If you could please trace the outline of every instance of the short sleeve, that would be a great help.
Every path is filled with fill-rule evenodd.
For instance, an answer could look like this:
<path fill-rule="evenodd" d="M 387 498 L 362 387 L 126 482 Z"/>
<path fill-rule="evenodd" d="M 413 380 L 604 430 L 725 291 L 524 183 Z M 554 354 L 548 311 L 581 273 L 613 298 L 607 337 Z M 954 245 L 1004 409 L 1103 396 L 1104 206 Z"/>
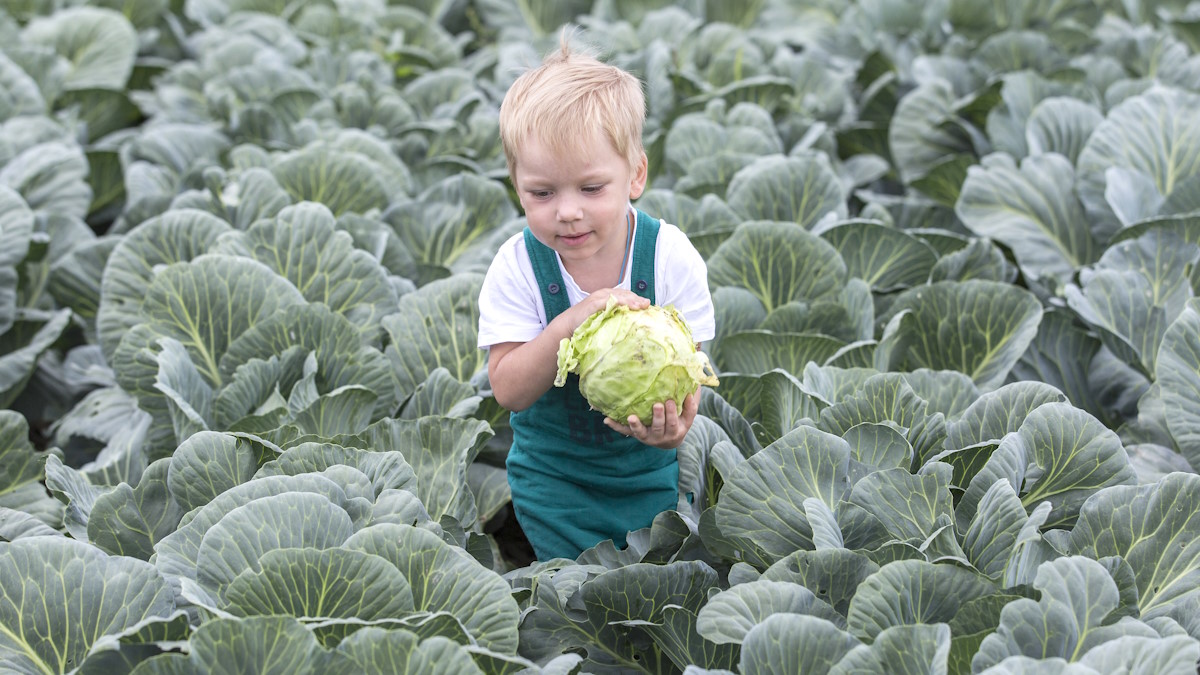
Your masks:
<path fill-rule="evenodd" d="M 532 269 L 520 264 L 524 250 L 523 234 L 517 234 L 505 242 L 495 256 L 484 278 L 479 297 L 479 317 L 477 345 L 481 348 L 489 348 L 494 345 L 510 342 L 527 342 L 538 336 L 545 328 L 545 318 Z"/>
<path fill-rule="evenodd" d="M 698 343 L 712 340 L 715 336 L 715 319 L 713 305 L 708 283 L 706 265 L 703 258 L 683 232 L 673 225 L 662 223 L 656 247 L 657 255 L 655 274 L 656 302 L 661 305 L 673 305 L 683 316 Z"/>

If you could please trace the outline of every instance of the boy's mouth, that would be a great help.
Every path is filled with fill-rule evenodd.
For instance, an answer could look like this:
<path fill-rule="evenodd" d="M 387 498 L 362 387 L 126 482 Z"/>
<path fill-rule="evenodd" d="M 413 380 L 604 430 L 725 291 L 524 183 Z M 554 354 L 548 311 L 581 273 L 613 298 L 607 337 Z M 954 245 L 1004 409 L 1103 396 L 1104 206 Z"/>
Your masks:
<path fill-rule="evenodd" d="M 569 246 L 576 246 L 582 244 L 588 239 L 590 232 L 585 232 L 572 235 L 559 235 L 560 240 Z"/>

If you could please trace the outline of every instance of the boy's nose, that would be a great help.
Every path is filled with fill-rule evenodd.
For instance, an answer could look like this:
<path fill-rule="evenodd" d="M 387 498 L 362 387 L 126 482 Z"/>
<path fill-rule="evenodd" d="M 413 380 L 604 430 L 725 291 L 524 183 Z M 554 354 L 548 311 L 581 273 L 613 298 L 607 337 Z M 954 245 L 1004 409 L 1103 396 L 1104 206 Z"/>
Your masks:
<path fill-rule="evenodd" d="M 576 221 L 582 218 L 582 209 L 578 202 L 568 198 L 564 198 L 559 201 L 557 209 L 557 216 L 559 221 L 564 223 Z"/>

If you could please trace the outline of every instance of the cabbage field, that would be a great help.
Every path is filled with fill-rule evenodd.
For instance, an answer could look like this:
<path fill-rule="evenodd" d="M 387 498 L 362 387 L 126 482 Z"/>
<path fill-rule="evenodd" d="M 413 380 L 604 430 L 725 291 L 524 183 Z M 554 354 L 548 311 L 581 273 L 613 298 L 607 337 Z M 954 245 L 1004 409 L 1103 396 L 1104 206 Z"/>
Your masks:
<path fill-rule="evenodd" d="M 1195 674 L 1200 660 L 1200 63 L 1200 3 L 1180 0 L 154 0 L 6 0 L 0 8 L 0 673 L 564 674 Z M 563 24 L 646 83 L 650 186 L 636 206 L 683 228 L 707 260 L 718 337 L 703 346 L 719 373 L 681 450 L 679 506 L 630 536 L 625 550 L 604 542 L 573 560 L 533 561 L 512 516 L 503 462 L 511 432 L 486 379 L 486 353 L 476 348 L 477 291 L 498 244 L 524 227 L 498 142 L 497 109 L 507 85 L 555 45 Z"/>

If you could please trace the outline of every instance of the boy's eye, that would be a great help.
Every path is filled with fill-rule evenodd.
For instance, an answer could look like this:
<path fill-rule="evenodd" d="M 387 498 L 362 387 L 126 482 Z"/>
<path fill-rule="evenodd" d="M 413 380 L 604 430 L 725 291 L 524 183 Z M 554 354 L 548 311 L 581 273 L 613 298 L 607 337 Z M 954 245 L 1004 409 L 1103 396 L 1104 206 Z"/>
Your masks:
<path fill-rule="evenodd" d="M 603 186 L 597 185 L 591 185 L 585 186 L 581 189 L 586 193 L 595 193 L 601 191 Z"/>
<path fill-rule="evenodd" d="M 546 190 L 535 190 L 530 192 L 531 196 L 535 198 L 542 199 L 549 197 L 551 194 L 551 192 Z"/>

